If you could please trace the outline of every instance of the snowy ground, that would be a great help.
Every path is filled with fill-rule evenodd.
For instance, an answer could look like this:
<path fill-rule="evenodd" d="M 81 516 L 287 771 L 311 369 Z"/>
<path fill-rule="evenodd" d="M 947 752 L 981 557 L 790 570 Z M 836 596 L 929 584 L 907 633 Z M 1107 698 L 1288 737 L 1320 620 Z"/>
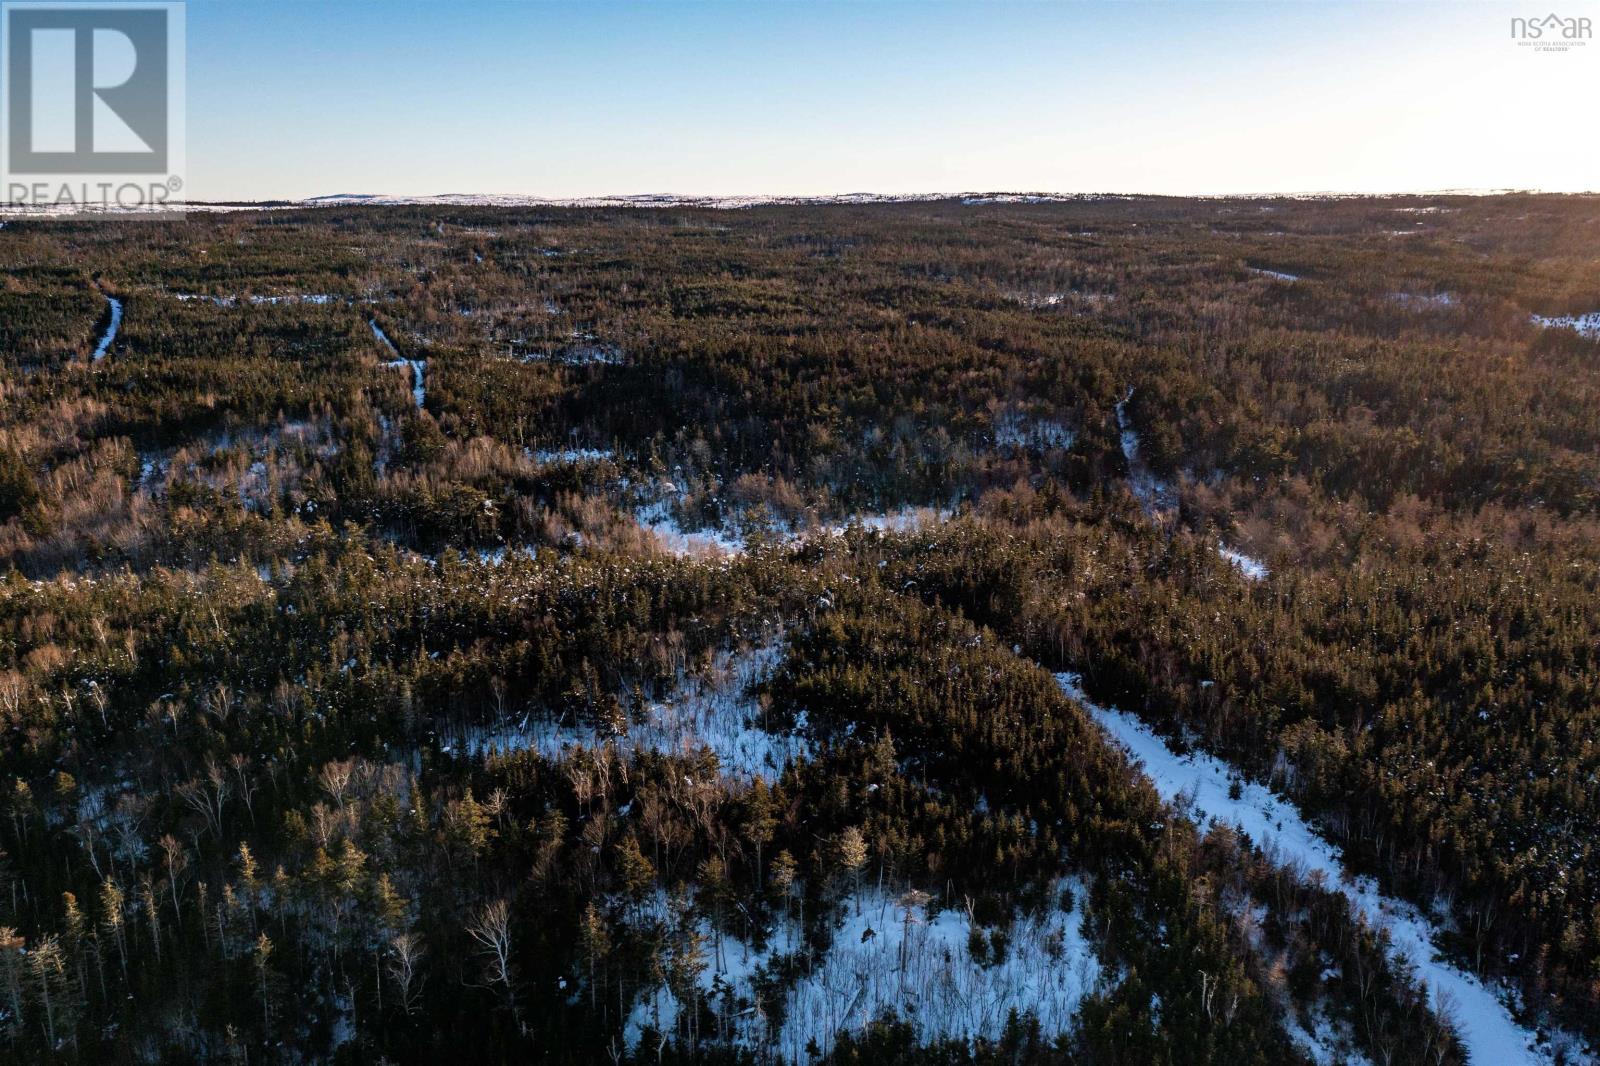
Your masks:
<path fill-rule="evenodd" d="M 846 522 L 826 525 L 814 530 L 802 531 L 795 539 L 801 539 L 816 533 L 833 536 L 842 536 L 851 525 L 858 525 L 865 529 L 886 532 L 910 532 L 948 519 L 951 512 L 945 509 L 906 507 L 892 512 L 856 515 Z"/>
<path fill-rule="evenodd" d="M 110 311 L 110 321 L 93 354 L 93 361 L 98 362 L 104 358 L 116 336 L 123 317 L 123 304 L 118 298 L 106 296 Z"/>
<path fill-rule="evenodd" d="M 1558 316 L 1546 316 L 1534 315 L 1530 318 L 1535 324 L 1545 328 L 1562 328 L 1574 330 L 1582 336 L 1593 338 L 1600 338 L 1600 311 L 1580 315 Z"/>
<path fill-rule="evenodd" d="M 609 449 L 581 448 L 531 450 L 526 453 L 539 465 L 568 465 L 577 463 L 610 460 L 614 458 L 614 452 Z"/>
<path fill-rule="evenodd" d="M 1286 1019 L 1285 1028 L 1292 1041 L 1318 1066 L 1372 1066 L 1371 1060 L 1357 1052 L 1349 1050 L 1349 1035 L 1340 1031 L 1327 1018 L 1319 1017 L 1308 1027 L 1299 1019 Z"/>
<path fill-rule="evenodd" d="M 659 500 L 635 510 L 634 515 L 640 526 L 652 534 L 662 549 L 679 556 L 740 555 L 744 549 L 743 537 L 738 531 L 726 526 L 685 531 L 673 515 L 670 500 Z M 891 512 L 855 515 L 845 522 L 806 526 L 785 526 L 769 531 L 769 539 L 792 544 L 817 536 L 842 536 L 851 525 L 884 532 L 907 532 L 946 519 L 950 512 L 940 509 L 907 507 Z"/>
<path fill-rule="evenodd" d="M 830 949 L 811 971 L 800 976 L 787 992 L 783 1026 L 775 1032 L 754 1004 L 753 979 L 773 951 L 792 952 L 799 938 L 793 922 L 784 922 L 769 940 L 766 954 L 725 935 L 719 953 L 709 939 L 706 947 L 709 964 L 700 981 L 714 1007 L 725 1004 L 732 1017 L 732 1040 L 747 1047 L 764 1049 L 779 1062 L 808 1062 L 810 1042 L 827 1051 L 844 1032 L 860 1032 L 866 1025 L 891 1013 L 912 1025 L 921 1043 L 945 1039 L 999 1038 L 1011 1010 L 1036 1016 L 1047 1039 L 1068 1031 L 1082 999 L 1100 987 L 1103 975 L 1093 947 L 1084 934 L 1081 904 L 1066 912 L 1053 908 L 1039 914 L 1017 914 L 1007 931 L 1009 943 L 1001 960 L 985 967 L 967 948 L 973 924 L 965 910 L 944 909 L 929 919 L 924 897 L 901 896 L 872 887 L 842 901 Z M 669 1035 L 680 1005 L 664 987 L 636 1003 L 625 1030 L 629 1048 L 638 1048 L 646 1026 L 659 1024 Z M 1073 885 L 1072 897 L 1079 901 L 1088 895 L 1081 885 Z"/>
<path fill-rule="evenodd" d="M 1263 563 L 1249 556 L 1228 547 L 1225 543 L 1218 541 L 1218 552 L 1224 559 L 1235 566 L 1248 578 L 1253 581 L 1265 580 L 1270 574 L 1268 567 Z"/>
<path fill-rule="evenodd" d="M 671 500 L 660 500 L 636 509 L 635 518 L 641 527 L 651 533 L 662 549 L 672 554 L 681 556 L 736 555 L 743 552 L 743 540 L 737 533 L 718 527 L 709 527 L 693 531 L 683 529 L 673 514 Z"/>
<path fill-rule="evenodd" d="M 609 744 L 624 752 L 643 751 L 691 754 L 707 747 L 716 754 L 724 776 L 740 780 L 775 779 L 790 762 L 811 758 L 811 745 L 804 735 L 804 723 L 795 731 L 768 731 L 762 727 L 763 711 L 749 690 L 774 669 L 782 654 L 781 644 L 774 643 L 741 653 L 719 653 L 708 676 L 683 679 L 678 690 L 667 700 L 648 705 L 644 722 L 631 724 L 625 736 L 597 736 L 592 729 L 569 721 L 535 720 L 530 715 L 498 727 L 474 729 L 444 745 L 445 751 L 462 750 L 473 756 L 532 749 L 552 759 L 561 758 L 569 749 Z"/>
<path fill-rule="evenodd" d="M 1250 270 L 1254 273 L 1271 278 L 1275 280 L 1286 282 L 1295 282 L 1302 280 L 1301 276 L 1290 273 L 1261 268 L 1252 268 Z"/>
<path fill-rule="evenodd" d="M 236 307 L 242 302 L 254 305 L 312 304 L 321 305 L 333 303 L 338 297 L 328 294 L 253 295 L 243 297 L 229 295 L 223 296 L 186 293 L 174 293 L 174 297 L 178 300 L 184 302 L 199 300 L 209 302 L 221 307 Z"/>
<path fill-rule="evenodd" d="M 590 337 L 579 336 L 581 342 L 552 353 L 544 352 L 530 352 L 521 357 L 523 362 L 552 362 L 572 366 L 597 365 L 622 365 L 625 361 L 623 350 L 613 345 L 596 342 Z"/>
<path fill-rule="evenodd" d="M 300 450 L 304 449 L 313 459 L 327 461 L 339 454 L 339 445 L 325 422 L 319 421 L 288 421 L 265 428 L 238 428 L 214 433 L 184 448 L 163 452 L 139 452 L 140 471 L 133 487 L 150 497 L 163 496 L 172 480 L 179 477 L 206 485 L 218 491 L 236 491 L 239 501 L 248 509 L 265 514 L 284 493 L 298 495 L 306 472 Z M 236 462 L 248 456 L 248 463 Z"/>
<path fill-rule="evenodd" d="M 1165 800 L 1187 806 L 1198 823 L 1219 822 L 1238 827 L 1280 864 L 1290 865 L 1340 891 L 1367 922 L 1390 932 L 1393 952 L 1409 961 L 1427 988 L 1432 1006 L 1454 1023 L 1473 1063 L 1483 1066 L 1514 1066 L 1553 1063 L 1555 1055 L 1546 1047 L 1539 1047 L 1535 1033 L 1515 1021 L 1497 989 L 1438 955 L 1432 943 L 1439 930 L 1432 920 L 1410 904 L 1382 894 L 1371 878 L 1350 876 L 1345 870 L 1340 849 L 1318 836 L 1294 807 L 1261 785 L 1242 782 L 1225 762 L 1204 754 L 1178 755 L 1133 714 L 1093 703 L 1082 691 L 1076 674 L 1060 674 L 1057 679 L 1064 691 L 1088 709 L 1099 724 L 1143 764 L 1143 768 Z M 1239 799 L 1230 798 L 1230 787 L 1239 782 Z"/>

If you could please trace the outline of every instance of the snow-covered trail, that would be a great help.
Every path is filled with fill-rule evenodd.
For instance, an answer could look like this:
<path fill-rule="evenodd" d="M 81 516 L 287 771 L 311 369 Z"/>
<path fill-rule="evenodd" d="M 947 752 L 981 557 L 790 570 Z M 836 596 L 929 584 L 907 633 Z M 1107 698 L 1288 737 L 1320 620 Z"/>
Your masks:
<path fill-rule="evenodd" d="M 396 347 L 374 318 L 368 322 L 376 339 L 396 357 L 384 365 L 394 368 L 409 368 L 412 379 L 412 392 L 416 407 L 420 410 L 424 408 L 426 394 L 424 377 L 426 361 L 402 358 Z"/>
<path fill-rule="evenodd" d="M 409 360 L 401 358 L 385 363 L 387 367 L 408 369 L 411 375 L 413 399 L 418 410 L 423 410 L 426 396 L 424 374 L 426 364 L 424 360 Z"/>
<path fill-rule="evenodd" d="M 1088 709 L 1099 725 L 1133 754 L 1166 802 L 1182 798 L 1200 824 L 1210 821 L 1234 825 L 1282 864 L 1293 864 L 1310 876 L 1323 875 L 1329 888 L 1338 889 L 1369 924 L 1389 931 L 1393 953 L 1409 961 L 1426 987 L 1432 1006 L 1454 1024 L 1474 1066 L 1546 1066 L 1556 1060 L 1548 1050 L 1538 1047 L 1536 1034 L 1516 1021 L 1493 987 L 1437 955 L 1433 942 L 1439 927 L 1416 907 L 1382 893 L 1371 877 L 1350 877 L 1344 866 L 1341 850 L 1318 835 L 1293 806 L 1259 784 L 1239 782 L 1239 799 L 1230 798 L 1230 788 L 1238 778 L 1226 762 L 1205 754 L 1178 755 L 1132 713 L 1096 704 L 1084 694 L 1076 674 L 1057 674 L 1061 689 Z"/>
<path fill-rule="evenodd" d="M 400 353 L 399 353 L 396 347 L 384 331 L 377 323 L 375 319 L 370 319 L 369 325 L 375 338 L 391 353 L 398 358 Z"/>
<path fill-rule="evenodd" d="M 98 362 L 103 360 L 116 336 L 123 318 L 123 302 L 116 298 L 106 295 L 110 310 L 110 321 L 93 354 L 93 361 Z"/>
<path fill-rule="evenodd" d="M 1129 420 L 1126 409 L 1136 390 L 1130 386 L 1122 400 L 1114 406 L 1120 437 L 1121 448 L 1127 462 L 1129 487 L 1147 514 L 1153 516 L 1160 512 L 1172 509 L 1176 502 L 1170 485 L 1155 476 L 1144 461 L 1139 436 Z"/>

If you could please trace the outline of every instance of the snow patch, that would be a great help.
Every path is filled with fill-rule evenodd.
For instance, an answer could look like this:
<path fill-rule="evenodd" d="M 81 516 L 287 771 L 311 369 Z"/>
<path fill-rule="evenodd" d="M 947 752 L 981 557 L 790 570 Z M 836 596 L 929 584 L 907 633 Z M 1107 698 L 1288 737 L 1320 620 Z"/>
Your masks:
<path fill-rule="evenodd" d="M 782 1028 L 774 1033 L 755 1005 L 754 980 L 776 949 L 793 950 L 800 940 L 793 922 L 782 923 L 762 953 L 725 934 L 720 953 L 707 952 L 709 964 L 701 976 L 701 988 L 734 1009 L 730 1034 L 737 1045 L 768 1050 L 778 1062 L 808 1062 L 811 1042 L 827 1053 L 842 1034 L 861 1032 L 871 1023 L 891 1013 L 913 1027 L 920 1045 L 943 1040 L 998 1040 L 1012 1011 L 1035 1016 L 1047 1041 L 1068 1031 L 1083 999 L 1102 987 L 1102 969 L 1083 927 L 1083 907 L 1015 915 L 1006 932 L 1004 958 L 989 965 L 974 958 L 968 945 L 975 928 L 968 912 L 946 908 L 930 917 L 925 894 L 897 895 L 871 888 L 842 900 L 830 947 L 816 965 L 787 991 Z M 681 1008 L 669 990 L 660 988 L 635 1004 L 624 1033 L 630 1049 L 637 1050 L 645 1028 L 657 1019 L 668 1033 Z M 1073 899 L 1087 899 L 1087 889 L 1072 882 Z"/>
<path fill-rule="evenodd" d="M 603 365 L 622 365 L 625 361 L 621 349 L 613 345 L 601 343 L 580 343 L 552 352 L 538 351 L 524 353 L 519 360 L 525 363 L 552 363 L 570 366 Z"/>
<path fill-rule="evenodd" d="M 1318 1017 L 1310 1028 L 1298 1019 L 1290 1018 L 1285 1020 L 1284 1027 L 1290 1038 L 1310 1059 L 1317 1066 L 1372 1066 L 1370 1059 L 1345 1047 L 1346 1042 L 1328 1018 Z"/>
<path fill-rule="evenodd" d="M 1270 575 L 1270 571 L 1265 564 L 1249 556 L 1228 547 L 1224 543 L 1218 541 L 1218 551 L 1221 557 L 1239 569 L 1245 577 L 1253 581 L 1260 581 L 1265 579 Z"/>
<path fill-rule="evenodd" d="M 527 714 L 514 724 L 468 731 L 459 744 L 471 756 L 482 757 L 494 752 L 533 750 L 550 759 L 560 759 L 573 748 L 611 746 L 623 752 L 647 751 L 687 755 L 708 748 L 716 755 L 724 777 L 747 782 L 757 778 L 775 780 L 789 764 L 813 757 L 803 720 L 792 730 L 765 728 L 765 712 L 750 690 L 770 674 L 782 656 L 782 644 L 775 642 L 742 653 L 718 652 L 707 675 L 680 677 L 678 690 L 665 701 L 649 703 L 642 722 L 628 724 L 625 734 L 601 733 L 565 720 L 533 720 Z M 454 742 L 443 749 L 455 750 Z"/>
<path fill-rule="evenodd" d="M 828 535 L 842 535 L 852 525 L 858 525 L 865 529 L 883 532 L 912 532 L 947 519 L 952 513 L 946 509 L 921 507 L 904 507 L 894 512 L 856 515 L 843 524 L 837 524 L 824 527 L 822 531 Z M 798 540 L 809 534 L 802 534 Z"/>
<path fill-rule="evenodd" d="M 634 516 L 639 525 L 651 534 L 663 550 L 679 556 L 736 556 L 745 552 L 744 535 L 737 527 L 737 516 L 724 519 L 722 524 L 695 530 L 685 530 L 672 512 L 674 497 L 668 496 L 635 509 Z M 769 543 L 795 545 L 813 538 L 842 536 L 852 527 L 887 533 L 913 531 L 946 519 L 953 513 L 946 509 L 907 506 L 891 512 L 854 514 L 843 520 L 822 523 L 806 520 L 771 522 L 760 529 Z"/>
<path fill-rule="evenodd" d="M 678 556 L 737 555 L 744 551 L 742 539 L 730 531 L 715 527 L 692 531 L 684 530 L 672 513 L 671 500 L 659 500 L 636 509 L 634 515 L 638 524 L 652 535 L 663 550 Z"/>
<path fill-rule="evenodd" d="M 329 294 L 252 295 L 244 297 L 229 295 L 221 296 L 208 294 L 174 293 L 173 297 L 182 302 L 197 301 L 206 301 L 221 307 L 236 307 L 242 302 L 252 305 L 264 305 L 269 306 L 289 304 L 305 304 L 322 305 L 331 304 L 338 298 Z"/>
<path fill-rule="evenodd" d="M 538 450 L 527 453 L 539 465 L 567 465 L 585 462 L 592 462 L 614 459 L 614 452 L 610 449 L 580 448 Z"/>
<path fill-rule="evenodd" d="M 1573 330 L 1583 337 L 1600 338 L 1600 310 L 1586 314 L 1562 316 L 1548 316 L 1532 315 L 1530 321 L 1543 328 L 1560 328 Z"/>
<path fill-rule="evenodd" d="M 1031 204 L 1065 202 L 1075 198 L 1068 196 L 1044 194 L 996 193 L 984 195 L 969 195 L 962 198 L 961 203 L 967 206 L 998 204 Z"/>

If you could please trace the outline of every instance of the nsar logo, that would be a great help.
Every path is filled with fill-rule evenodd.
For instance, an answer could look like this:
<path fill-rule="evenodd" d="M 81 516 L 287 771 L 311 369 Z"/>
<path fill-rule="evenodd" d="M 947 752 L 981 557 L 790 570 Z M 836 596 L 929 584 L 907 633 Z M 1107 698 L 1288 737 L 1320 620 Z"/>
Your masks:
<path fill-rule="evenodd" d="M 1584 46 L 1593 36 L 1592 20 L 1588 17 L 1563 17 L 1553 13 L 1541 18 L 1529 18 L 1519 17 L 1511 19 L 1511 36 L 1519 45 L 1539 51 L 1565 51 Z"/>

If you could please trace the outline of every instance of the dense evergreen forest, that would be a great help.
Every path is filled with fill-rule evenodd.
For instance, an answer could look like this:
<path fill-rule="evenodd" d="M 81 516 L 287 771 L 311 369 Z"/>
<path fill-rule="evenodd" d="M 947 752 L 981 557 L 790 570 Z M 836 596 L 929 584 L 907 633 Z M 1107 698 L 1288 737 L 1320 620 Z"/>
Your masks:
<path fill-rule="evenodd" d="M 197 213 L 180 222 L 9 222 L 0 234 L 0 1060 L 33 1063 L 587 1062 L 1436 1064 L 1600 1062 L 1600 198 L 1506 196 L 1309 200 L 1107 198 L 653 209 L 355 206 Z"/>

